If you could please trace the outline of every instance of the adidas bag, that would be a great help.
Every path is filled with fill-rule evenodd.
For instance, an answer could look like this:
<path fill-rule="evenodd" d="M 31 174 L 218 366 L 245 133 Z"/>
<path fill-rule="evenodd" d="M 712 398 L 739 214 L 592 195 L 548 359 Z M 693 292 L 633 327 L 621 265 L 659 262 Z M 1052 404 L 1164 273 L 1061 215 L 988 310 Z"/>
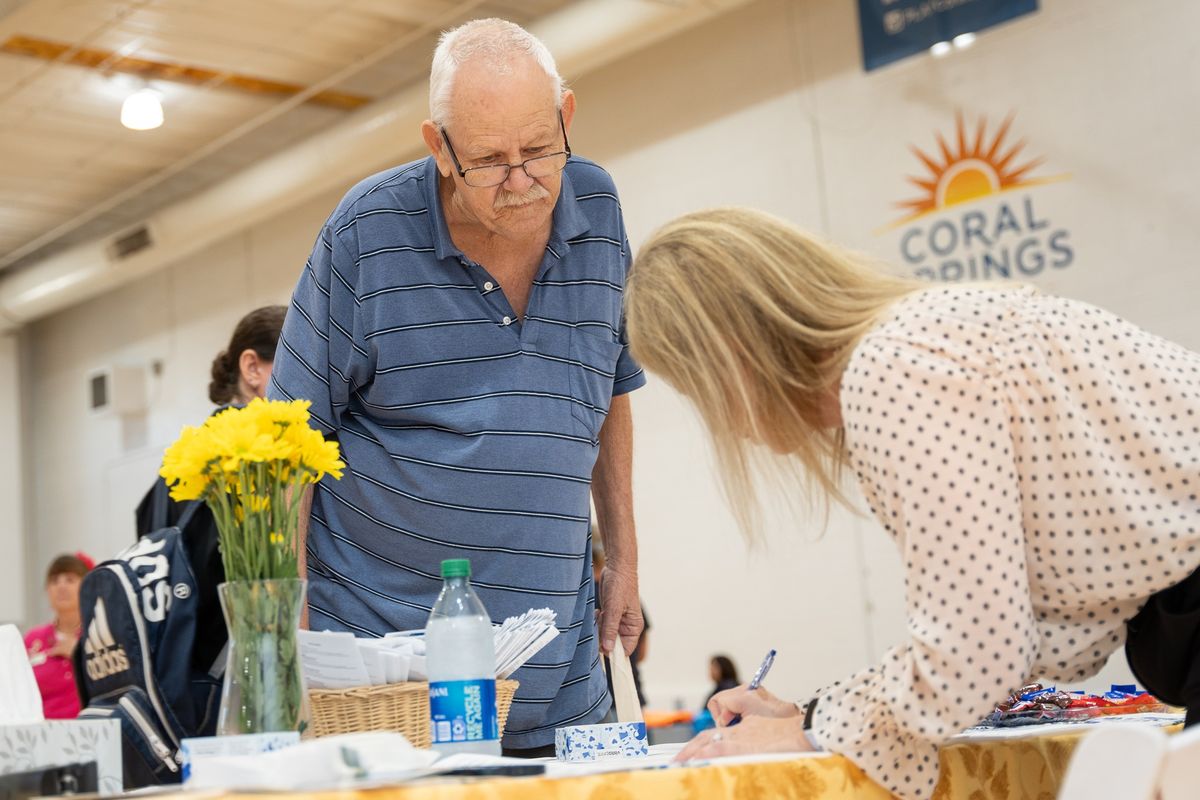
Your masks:
<path fill-rule="evenodd" d="M 83 634 L 75 653 L 77 679 L 84 708 L 79 718 L 109 718 L 121 721 L 125 789 L 181 781 L 179 743 L 185 737 L 213 735 L 220 696 L 220 669 L 200 674 L 191 666 L 196 624 L 196 585 L 179 530 L 187 521 L 181 518 L 179 527 L 167 528 L 148 535 L 110 561 L 103 562 L 86 576 L 79 592 Z"/>

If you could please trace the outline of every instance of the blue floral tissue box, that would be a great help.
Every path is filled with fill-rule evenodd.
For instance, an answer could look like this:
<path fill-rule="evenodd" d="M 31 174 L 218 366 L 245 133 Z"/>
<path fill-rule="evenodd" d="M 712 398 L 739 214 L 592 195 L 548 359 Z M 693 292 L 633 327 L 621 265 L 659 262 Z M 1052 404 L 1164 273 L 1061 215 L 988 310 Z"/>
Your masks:
<path fill-rule="evenodd" d="M 559 728 L 555 731 L 555 747 L 557 759 L 565 761 L 592 761 L 600 759 L 644 756 L 649 755 L 645 722 L 627 722 L 623 723 L 599 724 Z"/>

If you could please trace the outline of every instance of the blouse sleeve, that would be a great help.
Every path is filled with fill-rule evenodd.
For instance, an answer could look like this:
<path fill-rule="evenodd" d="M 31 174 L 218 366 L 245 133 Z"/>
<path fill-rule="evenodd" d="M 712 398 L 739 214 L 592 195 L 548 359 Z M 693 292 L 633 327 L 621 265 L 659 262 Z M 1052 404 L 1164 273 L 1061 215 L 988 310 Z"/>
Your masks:
<path fill-rule="evenodd" d="M 1037 632 L 1027 580 L 1019 487 L 1002 378 L 986 363 L 975 363 L 914 343 L 883 338 L 863 341 L 843 378 L 841 405 L 850 460 L 869 505 L 900 547 L 905 578 L 906 642 L 886 652 L 882 662 L 822 691 L 811 714 L 812 733 L 824 748 L 847 755 L 880 785 L 904 798 L 929 798 L 938 780 L 938 745 L 983 718 L 997 702 L 1025 682 L 1036 654 Z"/>

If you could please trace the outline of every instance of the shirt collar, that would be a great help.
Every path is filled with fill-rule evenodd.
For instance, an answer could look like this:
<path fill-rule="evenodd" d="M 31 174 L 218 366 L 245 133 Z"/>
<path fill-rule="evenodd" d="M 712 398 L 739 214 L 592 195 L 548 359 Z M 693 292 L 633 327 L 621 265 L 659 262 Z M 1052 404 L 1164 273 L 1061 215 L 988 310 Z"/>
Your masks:
<path fill-rule="evenodd" d="M 560 194 L 552 215 L 552 228 L 548 244 L 560 257 L 570 249 L 569 241 L 588 230 L 590 226 L 588 219 L 580 209 L 569 174 L 563 169 Z M 460 259 L 464 257 L 460 249 L 453 243 L 441 204 L 439 188 L 440 175 L 435 158 L 429 155 L 426 159 L 424 178 L 424 189 L 432 228 L 435 254 L 439 260 L 450 258 Z"/>

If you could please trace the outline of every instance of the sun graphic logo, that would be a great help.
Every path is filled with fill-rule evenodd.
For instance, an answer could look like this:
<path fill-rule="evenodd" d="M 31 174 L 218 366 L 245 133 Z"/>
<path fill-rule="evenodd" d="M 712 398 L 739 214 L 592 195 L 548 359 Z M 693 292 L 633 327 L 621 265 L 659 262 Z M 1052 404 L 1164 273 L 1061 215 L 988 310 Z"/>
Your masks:
<path fill-rule="evenodd" d="M 1075 260 L 1066 230 L 1054 230 L 1050 220 L 1038 214 L 1031 189 L 1066 179 L 1067 175 L 1041 176 L 1033 174 L 1046 160 L 1024 156 L 1026 141 L 1008 142 L 1014 118 L 1011 114 L 991 133 L 986 118 L 981 116 L 971 131 L 959 113 L 951 140 L 936 132 L 937 149 L 933 156 L 915 146 L 909 148 L 925 168 L 925 174 L 906 179 L 921 190 L 921 195 L 894 204 L 906 213 L 879 233 L 904 229 L 898 240 L 901 257 L 921 277 L 942 281 L 987 280 L 1033 277 L 1048 268 L 1063 269 Z"/>

